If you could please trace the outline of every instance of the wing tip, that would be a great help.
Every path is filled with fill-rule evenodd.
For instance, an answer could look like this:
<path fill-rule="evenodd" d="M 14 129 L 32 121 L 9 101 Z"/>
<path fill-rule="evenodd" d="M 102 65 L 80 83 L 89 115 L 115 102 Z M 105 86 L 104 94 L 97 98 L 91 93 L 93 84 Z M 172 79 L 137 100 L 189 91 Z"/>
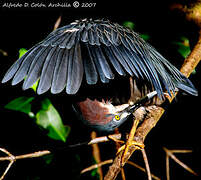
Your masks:
<path fill-rule="evenodd" d="M 11 71 L 10 70 L 10 68 L 4 76 L 2 80 L 1 79 L 1 83 L 5 83 L 12 79 L 15 74 L 15 73 L 10 73 Z"/>
<path fill-rule="evenodd" d="M 66 86 L 66 93 L 70 95 L 73 95 L 77 93 L 78 91 L 78 89 L 67 88 Z"/>
<path fill-rule="evenodd" d="M 182 80 L 178 82 L 177 83 L 177 88 L 189 94 L 194 96 L 198 96 L 198 91 L 193 84 L 187 77 L 182 74 L 181 75 Z"/>
<path fill-rule="evenodd" d="M 9 81 L 12 77 L 11 78 L 7 78 L 7 76 L 4 76 L 2 80 L 1 79 L 1 83 L 5 83 Z"/>

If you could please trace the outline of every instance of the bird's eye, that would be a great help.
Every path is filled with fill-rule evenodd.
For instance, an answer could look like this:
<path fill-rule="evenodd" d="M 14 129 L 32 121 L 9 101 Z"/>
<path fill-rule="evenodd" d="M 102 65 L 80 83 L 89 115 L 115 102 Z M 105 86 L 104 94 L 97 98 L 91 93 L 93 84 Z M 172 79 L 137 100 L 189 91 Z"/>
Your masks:
<path fill-rule="evenodd" d="M 115 119 L 117 120 L 121 120 L 120 119 L 119 115 L 115 115 Z"/>

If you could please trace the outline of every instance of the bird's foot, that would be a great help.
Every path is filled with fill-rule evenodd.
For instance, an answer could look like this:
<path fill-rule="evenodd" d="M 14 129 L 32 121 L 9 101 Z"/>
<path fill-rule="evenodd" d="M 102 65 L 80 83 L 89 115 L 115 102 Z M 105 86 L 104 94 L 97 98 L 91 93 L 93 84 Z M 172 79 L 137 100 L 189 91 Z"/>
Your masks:
<path fill-rule="evenodd" d="M 145 145 L 143 143 L 135 142 L 137 141 L 133 141 L 131 142 L 130 142 L 127 144 L 122 145 L 118 150 L 117 153 L 118 154 L 122 151 L 124 150 L 124 154 L 126 154 L 127 153 L 130 146 L 135 146 L 136 148 L 137 149 L 142 150 L 140 149 L 144 149 Z"/>
<path fill-rule="evenodd" d="M 125 143 L 125 141 L 117 139 L 109 135 L 108 134 L 108 138 L 113 141 L 117 143 L 118 145 L 119 143 L 118 147 L 119 146 L 121 145 L 119 144 L 123 144 L 125 145 L 123 145 L 117 149 L 117 154 L 118 154 L 122 151 L 124 151 L 122 156 L 121 163 L 122 164 L 123 164 L 125 157 L 128 151 L 130 146 L 135 146 L 135 148 L 139 150 L 143 149 L 145 145 L 142 143 L 132 140 L 128 138 L 128 141 Z"/>
<path fill-rule="evenodd" d="M 134 141 L 129 142 L 131 141 L 127 141 L 127 143 L 122 146 L 118 149 L 117 154 L 121 152 L 122 151 L 124 151 L 121 157 L 121 165 L 123 165 L 125 161 L 125 158 L 127 154 L 130 147 L 131 146 L 135 146 L 136 149 L 140 150 L 144 149 L 145 145 L 142 143 L 137 142 L 133 140 Z"/>

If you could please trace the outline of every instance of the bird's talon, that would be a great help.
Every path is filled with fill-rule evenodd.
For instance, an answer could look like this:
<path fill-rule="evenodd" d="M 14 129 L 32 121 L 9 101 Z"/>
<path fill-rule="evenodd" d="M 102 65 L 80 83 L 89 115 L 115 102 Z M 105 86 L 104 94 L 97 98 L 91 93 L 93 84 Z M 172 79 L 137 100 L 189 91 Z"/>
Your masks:
<path fill-rule="evenodd" d="M 131 145 L 135 145 L 136 147 L 140 149 L 144 149 L 145 145 L 143 143 L 135 142 L 137 141 L 132 141 Z"/>
<path fill-rule="evenodd" d="M 136 149 L 142 150 L 140 149 L 144 149 L 145 145 L 142 143 L 141 143 L 134 141 L 130 142 L 132 143 L 126 144 L 128 145 L 125 144 L 123 145 L 118 149 L 116 154 L 118 154 L 122 151 L 126 149 L 126 146 L 128 147 L 128 150 L 129 148 L 129 147 L 133 145 L 137 148 Z"/>
<path fill-rule="evenodd" d="M 127 142 L 129 143 L 125 144 L 118 149 L 117 154 L 124 150 L 121 160 L 121 164 L 125 163 L 124 162 L 125 157 L 129 149 L 129 147 L 134 145 L 136 149 L 140 150 L 143 149 L 144 149 L 145 145 L 143 143 L 135 142 L 137 141 L 133 141 L 131 142 Z"/>
<path fill-rule="evenodd" d="M 125 144 L 118 149 L 116 154 L 118 154 L 122 151 L 124 150 L 126 145 Z"/>

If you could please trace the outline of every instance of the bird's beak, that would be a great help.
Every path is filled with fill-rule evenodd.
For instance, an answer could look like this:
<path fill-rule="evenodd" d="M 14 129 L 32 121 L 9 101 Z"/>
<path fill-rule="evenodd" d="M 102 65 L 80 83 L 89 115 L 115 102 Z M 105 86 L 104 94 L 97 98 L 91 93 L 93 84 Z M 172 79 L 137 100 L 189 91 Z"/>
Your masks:
<path fill-rule="evenodd" d="M 136 110 L 141 106 L 145 104 L 145 103 L 151 99 L 156 95 L 158 94 L 156 93 L 158 92 L 154 91 L 150 93 L 149 93 L 145 96 L 136 102 L 135 103 L 135 104 L 130 106 L 127 108 L 126 109 L 127 112 L 132 113 Z"/>

